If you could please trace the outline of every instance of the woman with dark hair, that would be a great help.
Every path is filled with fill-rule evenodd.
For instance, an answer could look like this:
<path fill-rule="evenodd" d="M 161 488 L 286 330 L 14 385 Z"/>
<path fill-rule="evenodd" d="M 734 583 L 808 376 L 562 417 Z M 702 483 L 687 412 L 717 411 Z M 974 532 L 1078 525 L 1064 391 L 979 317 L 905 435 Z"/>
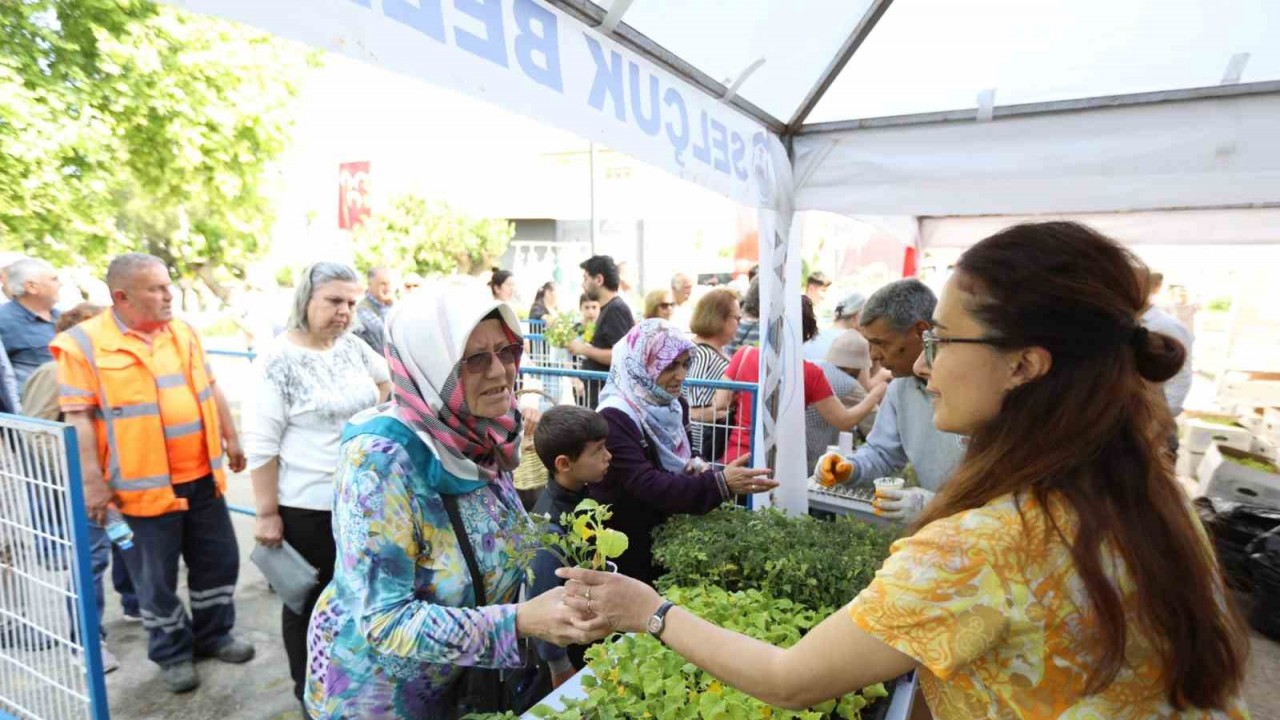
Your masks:
<path fill-rule="evenodd" d="M 1249 641 L 1221 579 L 1211 546 L 1176 478 L 1164 446 L 1173 421 L 1157 387 L 1179 369 L 1185 352 L 1175 340 L 1143 329 L 1139 315 L 1147 303 L 1136 273 L 1140 263 L 1117 243 L 1077 223 L 1051 222 L 1009 228 L 975 245 L 962 256 L 939 302 L 915 372 L 927 379 L 938 429 L 971 437 L 963 462 L 916 521 L 913 534 L 896 542 L 872 583 L 850 603 L 786 651 L 722 629 L 667 604 L 648 586 L 618 575 L 564 569 L 567 604 L 603 616 L 620 632 L 639 632 L 650 619 L 665 644 L 729 684 L 773 704 L 803 708 L 919 667 L 923 693 L 935 718 L 1246 718 L 1241 692 Z"/>
<path fill-rule="evenodd" d="M 804 399 L 805 407 L 814 409 L 823 421 L 840 432 L 851 431 L 875 410 L 886 391 L 886 386 L 882 385 L 872 389 L 865 398 L 848 408 L 836 396 L 822 368 L 806 359 L 803 364 Z M 733 401 L 736 394 L 736 423 L 729 433 L 724 462 L 731 462 L 750 451 L 754 407 L 753 396 L 748 393 L 722 389 L 716 391 L 715 406 L 722 407 Z M 759 348 L 745 345 L 735 353 L 724 374 L 724 379 L 738 382 L 759 383 Z M 818 334 L 818 326 L 812 303 L 807 295 L 801 298 L 802 342 L 807 342 Z"/>
<path fill-rule="evenodd" d="M 557 309 L 557 297 L 555 283 L 546 281 L 538 290 L 529 313 L 528 319 L 532 321 L 545 320 L 550 315 L 554 314 Z"/>
<path fill-rule="evenodd" d="M 513 273 L 509 271 L 499 269 L 495 267 L 492 271 L 491 279 L 488 283 L 493 299 L 503 303 L 510 303 L 514 298 L 516 291 L 516 282 Z"/>

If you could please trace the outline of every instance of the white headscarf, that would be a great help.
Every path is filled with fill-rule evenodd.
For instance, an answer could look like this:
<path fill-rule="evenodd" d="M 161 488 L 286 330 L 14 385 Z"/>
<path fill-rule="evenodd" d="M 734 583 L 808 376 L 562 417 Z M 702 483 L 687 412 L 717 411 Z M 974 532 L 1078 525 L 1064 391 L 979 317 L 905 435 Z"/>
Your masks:
<path fill-rule="evenodd" d="M 386 321 L 386 352 L 393 380 L 393 394 L 399 417 L 411 427 L 433 448 L 448 473 L 465 480 L 491 480 L 503 470 L 511 470 L 519 464 L 521 417 L 513 397 L 508 413 L 497 418 L 480 418 L 469 413 L 459 375 L 467 341 L 478 324 L 496 310 L 515 343 L 522 339 L 518 318 L 510 306 L 495 300 L 486 289 L 444 281 L 424 288 L 394 305 Z"/>

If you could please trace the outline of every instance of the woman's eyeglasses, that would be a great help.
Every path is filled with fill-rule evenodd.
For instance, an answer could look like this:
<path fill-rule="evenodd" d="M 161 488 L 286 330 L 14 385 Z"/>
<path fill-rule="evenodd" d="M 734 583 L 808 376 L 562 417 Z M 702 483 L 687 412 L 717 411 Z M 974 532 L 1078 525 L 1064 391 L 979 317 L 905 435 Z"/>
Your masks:
<path fill-rule="evenodd" d="M 964 344 L 980 344 L 998 347 L 1005 345 L 1005 341 L 999 338 L 990 337 L 982 338 L 949 338 L 938 337 L 933 330 L 925 330 L 922 336 L 926 365 L 931 368 L 936 357 L 939 345 L 951 343 Z"/>
<path fill-rule="evenodd" d="M 519 343 L 513 343 L 502 347 L 495 351 L 481 351 L 463 358 L 460 362 L 471 374 L 482 374 L 487 372 L 492 363 L 492 359 L 495 355 L 503 366 L 513 366 L 519 364 L 523 351 L 523 345 Z"/>
<path fill-rule="evenodd" d="M 677 303 L 671 302 L 662 302 L 658 304 L 658 308 L 663 309 L 670 309 L 675 307 Z"/>

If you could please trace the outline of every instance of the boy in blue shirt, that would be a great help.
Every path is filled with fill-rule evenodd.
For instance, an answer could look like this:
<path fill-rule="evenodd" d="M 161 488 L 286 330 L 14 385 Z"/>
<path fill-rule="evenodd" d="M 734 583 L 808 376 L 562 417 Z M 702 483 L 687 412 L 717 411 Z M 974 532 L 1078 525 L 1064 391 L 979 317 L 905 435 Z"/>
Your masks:
<path fill-rule="evenodd" d="M 531 513 L 549 516 L 555 529 L 562 534 L 565 530 L 559 523 L 562 514 L 573 511 L 580 501 L 586 498 L 586 485 L 602 481 L 612 457 L 606 447 L 608 423 L 595 411 L 576 406 L 565 405 L 555 407 L 544 413 L 534 433 L 534 443 L 537 454 L 549 472 L 549 482 Z M 582 666 L 585 647 L 579 646 L 564 648 L 538 640 L 536 644 L 539 655 L 551 668 L 553 687 L 557 687 L 571 677 Z M 528 596 L 535 597 L 564 583 L 555 573 L 562 563 L 552 552 L 540 550 L 533 560 L 534 580 Z"/>

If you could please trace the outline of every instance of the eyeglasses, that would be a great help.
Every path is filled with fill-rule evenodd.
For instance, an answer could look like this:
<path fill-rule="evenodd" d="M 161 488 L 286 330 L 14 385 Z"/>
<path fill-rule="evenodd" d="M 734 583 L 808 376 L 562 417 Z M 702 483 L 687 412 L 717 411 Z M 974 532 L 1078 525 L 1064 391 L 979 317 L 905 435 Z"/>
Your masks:
<path fill-rule="evenodd" d="M 663 309 L 670 309 L 675 307 L 676 303 L 672 302 L 663 302 L 658 304 L 658 308 Z"/>
<path fill-rule="evenodd" d="M 518 343 L 513 343 L 492 351 L 481 351 L 463 358 L 459 363 L 465 367 L 467 371 L 473 374 L 483 374 L 491 367 L 492 357 L 496 356 L 499 362 L 505 366 L 514 366 L 519 364 L 523 351 L 523 346 Z"/>
<path fill-rule="evenodd" d="M 981 338 L 949 338 L 938 337 L 933 330 L 925 330 L 922 336 L 926 365 L 931 368 L 936 357 L 939 345 L 952 343 L 965 344 L 979 344 L 1000 347 L 1008 344 L 1005 340 L 993 337 Z"/>

